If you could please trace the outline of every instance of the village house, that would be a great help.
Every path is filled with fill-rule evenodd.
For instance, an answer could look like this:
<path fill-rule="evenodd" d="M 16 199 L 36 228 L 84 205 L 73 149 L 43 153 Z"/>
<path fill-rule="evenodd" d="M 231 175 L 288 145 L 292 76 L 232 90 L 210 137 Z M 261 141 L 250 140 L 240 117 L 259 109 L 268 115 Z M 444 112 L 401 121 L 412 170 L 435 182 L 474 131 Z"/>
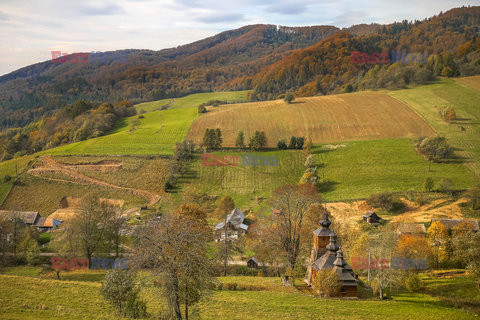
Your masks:
<path fill-rule="evenodd" d="M 328 217 L 328 213 L 325 209 L 323 218 L 320 223 L 322 227 L 313 232 L 313 246 L 307 270 L 306 276 L 304 280 L 309 286 L 313 286 L 314 281 L 321 270 L 332 270 L 337 273 L 341 286 L 341 296 L 346 297 L 357 297 L 357 281 L 354 276 L 353 270 L 346 262 L 343 257 L 343 253 L 337 244 L 337 236 L 334 231 L 329 229 L 331 222 Z"/>
<path fill-rule="evenodd" d="M 396 230 L 397 235 L 401 236 L 403 235 L 408 236 L 412 236 L 421 237 L 425 236 L 427 232 L 426 231 L 425 225 L 421 223 L 399 223 Z"/>
<path fill-rule="evenodd" d="M 253 257 L 251 258 L 247 261 L 247 267 L 253 269 L 258 269 L 259 265 L 258 261 L 256 260 L 257 259 Z"/>
<path fill-rule="evenodd" d="M 229 240 L 233 240 L 237 239 L 241 236 L 246 233 L 248 229 L 247 225 L 243 223 L 246 216 L 238 209 L 234 208 L 230 214 L 226 216 L 226 221 L 223 221 L 217 224 L 215 228 L 216 240 L 218 242 L 224 240 L 227 236 Z M 225 235 L 225 230 L 226 232 L 227 235 Z"/>
<path fill-rule="evenodd" d="M 364 220 L 370 224 L 373 225 L 377 225 L 381 222 L 380 221 L 382 218 L 378 216 L 375 212 L 371 211 L 367 211 L 365 215 L 363 215 L 363 220 Z"/>
<path fill-rule="evenodd" d="M 19 218 L 24 224 L 30 226 L 35 227 L 41 232 L 49 232 L 60 225 L 63 221 L 51 218 L 41 217 L 38 212 L 24 211 L 0 210 L 0 215 L 6 216 L 10 219 L 13 219 L 15 217 Z"/>
<path fill-rule="evenodd" d="M 445 226 L 447 230 L 451 231 L 452 230 L 459 225 L 463 223 L 465 223 L 464 225 L 469 228 L 474 232 L 478 232 L 479 230 L 479 225 L 477 220 L 475 219 L 442 219 L 433 218 L 430 222 L 430 226 L 431 226 L 433 222 L 437 221 L 441 223 Z"/>

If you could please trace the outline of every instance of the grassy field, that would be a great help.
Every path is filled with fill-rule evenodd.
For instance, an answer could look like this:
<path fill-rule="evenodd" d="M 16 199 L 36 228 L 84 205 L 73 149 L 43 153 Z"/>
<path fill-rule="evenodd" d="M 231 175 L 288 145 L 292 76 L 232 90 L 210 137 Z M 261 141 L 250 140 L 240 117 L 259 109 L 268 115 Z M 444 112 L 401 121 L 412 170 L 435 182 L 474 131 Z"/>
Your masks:
<path fill-rule="evenodd" d="M 34 158 L 34 156 L 27 156 L 23 157 L 6 161 L 0 163 L 0 206 L 4 202 L 7 195 L 13 184 L 13 179 L 18 171 L 20 174 Z M 3 179 L 6 175 L 12 177 L 12 180 L 8 182 L 4 182 Z"/>
<path fill-rule="evenodd" d="M 197 106 L 202 103 L 212 99 L 231 101 L 246 101 L 246 91 L 226 92 L 198 94 L 176 99 L 166 110 L 154 111 L 160 106 L 167 104 L 170 100 L 163 100 L 145 103 L 136 106 L 138 110 L 153 111 L 143 115 L 138 126 L 134 126 L 133 122 L 138 116 L 125 119 L 121 125 L 109 135 L 70 144 L 47 151 L 48 154 L 57 155 L 145 155 L 172 154 L 174 144 L 184 140 L 192 123 L 198 117 Z"/>
<path fill-rule="evenodd" d="M 362 198 L 368 197 L 371 193 L 388 190 L 393 191 L 422 190 L 424 179 L 429 176 L 438 184 L 442 178 L 450 178 L 454 183 L 454 189 L 468 188 L 475 183 L 470 172 L 461 162 L 455 163 L 432 163 L 430 171 L 428 162 L 416 153 L 413 140 L 405 139 L 383 140 L 347 142 L 335 148 L 331 145 L 315 147 L 312 151 L 320 178 L 325 177 L 325 182 L 320 185 L 320 192 L 329 201 Z M 284 151 L 274 150 L 266 152 L 242 152 L 246 154 L 269 156 L 278 156 L 279 166 L 202 166 L 200 158 L 196 160 L 187 179 L 181 180 L 183 184 L 192 184 L 201 190 L 211 194 L 220 195 L 231 195 L 238 205 L 248 205 L 258 197 L 268 198 L 272 190 L 281 185 L 298 183 L 305 169 L 304 165 L 305 157 L 301 151 Z M 241 156 L 241 152 L 233 151 L 211 153 L 219 157 L 224 155 Z"/>
<path fill-rule="evenodd" d="M 464 158 L 465 165 L 480 179 L 480 97 L 480 92 L 467 86 L 465 86 L 450 79 L 446 79 L 430 85 L 424 86 L 409 90 L 403 90 L 390 92 L 390 95 L 400 100 L 405 102 L 415 110 L 434 127 L 439 134 L 445 136 L 451 145 L 456 148 L 457 155 Z M 446 122 L 439 116 L 438 109 L 440 106 L 452 107 L 456 110 L 457 119 L 451 123 Z M 475 83 L 480 86 L 480 77 L 468 78 L 467 82 L 473 86 Z M 459 79 L 459 82 L 466 81 Z"/>
<path fill-rule="evenodd" d="M 215 109 L 199 117 L 193 124 L 187 137 L 197 143 L 201 142 L 206 128 L 222 128 L 223 146 L 234 147 L 238 131 L 243 130 L 247 139 L 252 136 L 255 130 L 265 130 L 268 146 L 275 147 L 279 139 L 284 139 L 288 142 L 291 136 L 310 136 L 315 144 L 343 141 L 349 141 L 413 137 L 424 135 L 430 136 L 434 133 L 428 125 L 405 105 L 397 100 L 392 98 L 384 93 L 372 92 L 360 92 L 358 93 L 296 99 L 294 103 L 288 104 L 281 100 L 232 105 Z"/>
<path fill-rule="evenodd" d="M 240 319 L 244 320 L 272 318 L 291 319 L 331 319 L 413 319 L 420 317 L 424 319 L 478 319 L 476 315 L 466 311 L 449 307 L 437 298 L 427 294 L 403 293 L 394 294 L 392 300 L 382 301 L 374 299 L 359 300 L 321 299 L 301 293 L 291 288 L 283 288 L 277 278 L 237 277 L 227 277 L 218 279 L 224 283 L 237 283 L 240 287 L 254 284 L 259 291 L 239 290 L 235 291 L 223 290 L 212 291 L 205 299 L 191 309 L 191 319 Z M 13 275 L 11 270 L 9 275 L 0 275 L 1 286 L 0 287 L 0 319 L 125 319 L 116 314 L 99 293 L 100 285 L 98 281 L 63 281 L 38 278 L 30 269 L 28 276 Z M 165 310 L 164 299 L 158 296 L 159 290 L 152 288 L 144 288 L 143 297 L 147 303 L 147 309 L 153 317 L 158 316 L 160 311 Z M 88 272 L 79 273 L 78 278 L 84 280 Z M 458 281 L 449 279 L 445 281 L 452 284 Z"/>

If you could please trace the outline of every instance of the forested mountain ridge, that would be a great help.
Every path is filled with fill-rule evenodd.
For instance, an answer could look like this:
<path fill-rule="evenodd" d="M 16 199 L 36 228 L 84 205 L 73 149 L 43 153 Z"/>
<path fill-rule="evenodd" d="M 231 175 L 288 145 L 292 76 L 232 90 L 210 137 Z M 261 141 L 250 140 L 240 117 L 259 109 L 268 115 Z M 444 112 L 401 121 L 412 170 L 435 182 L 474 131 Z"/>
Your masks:
<path fill-rule="evenodd" d="M 128 60 L 122 63 L 114 59 L 97 59 L 100 54 L 94 55 L 96 62 L 88 63 L 53 63 L 49 60 L 26 67 L 0 77 L 0 128 L 22 126 L 36 119 L 50 110 L 56 110 L 65 105 L 79 99 L 99 102 L 126 99 L 136 102 L 179 96 L 197 92 L 218 90 L 228 85 L 235 77 L 253 75 L 263 67 L 279 60 L 296 49 L 308 47 L 339 31 L 337 27 L 327 26 L 299 27 L 278 27 L 274 25 L 251 25 L 234 30 L 223 32 L 214 36 L 179 47 L 157 51 L 147 50 L 126 50 L 115 52 L 128 54 Z"/>
<path fill-rule="evenodd" d="M 254 87 L 253 100 L 275 99 L 290 89 L 298 96 L 308 96 L 383 87 L 394 88 L 403 87 L 413 84 L 421 84 L 432 79 L 436 76 L 464 76 L 480 74 L 480 7 L 461 7 L 422 21 L 396 23 L 386 26 L 381 26 L 376 33 L 356 36 L 344 30 L 308 48 L 299 50 L 287 57 L 269 66 L 265 67 L 255 76 L 242 79 L 242 82 Z M 389 63 L 374 62 L 356 63 L 351 56 L 354 51 L 370 55 L 374 53 L 388 53 Z M 403 63 L 392 63 L 392 51 L 402 53 L 404 58 L 407 54 L 424 54 L 425 61 L 403 61 Z"/>
<path fill-rule="evenodd" d="M 382 87 L 402 87 L 426 82 L 438 75 L 449 76 L 480 74 L 480 42 L 479 38 L 480 7 L 462 7 L 419 21 L 412 22 L 404 21 L 388 25 L 370 24 L 360 24 L 341 30 L 335 26 L 283 27 L 272 25 L 252 25 L 220 33 L 214 36 L 179 47 L 157 51 L 129 49 L 116 52 L 129 54 L 126 63 L 113 60 L 88 63 L 54 63 L 47 61 L 29 66 L 0 77 L 0 129 L 23 126 L 80 99 L 97 103 L 127 99 L 133 103 L 181 96 L 192 93 L 225 90 L 254 89 L 251 100 L 274 99 L 291 89 L 298 96 L 335 93 Z M 352 63 L 351 52 L 391 52 L 391 50 L 407 52 L 424 52 L 429 55 L 427 63 L 382 64 L 364 63 Z"/>

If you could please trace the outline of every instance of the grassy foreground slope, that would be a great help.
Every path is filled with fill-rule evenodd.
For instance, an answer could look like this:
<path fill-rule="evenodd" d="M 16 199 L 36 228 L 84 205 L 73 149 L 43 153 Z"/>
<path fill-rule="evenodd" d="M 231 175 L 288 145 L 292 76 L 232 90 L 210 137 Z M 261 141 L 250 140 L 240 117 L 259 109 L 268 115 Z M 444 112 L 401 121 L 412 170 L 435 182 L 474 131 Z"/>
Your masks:
<path fill-rule="evenodd" d="M 260 291 L 215 291 L 192 309 L 192 319 L 237 319 L 246 320 L 274 318 L 290 320 L 317 319 L 417 319 L 420 314 L 422 319 L 478 319 L 474 314 L 446 306 L 437 299 L 425 294 L 396 294 L 391 301 L 322 299 L 293 292 L 285 288 L 272 288 L 272 282 L 280 283 L 279 278 L 227 277 L 225 281 L 249 283 L 253 282 L 263 284 L 265 288 Z M 100 283 L 88 281 L 62 281 L 41 279 L 30 277 L 7 275 L 0 275 L 1 286 L 0 287 L 0 319 L 126 319 L 117 316 L 111 306 L 107 304 L 99 292 Z M 147 303 L 147 308 L 154 317 L 164 308 L 162 300 L 158 300 L 159 291 L 146 289 L 143 296 Z"/>
<path fill-rule="evenodd" d="M 388 93 L 392 96 L 406 103 L 414 109 L 432 125 L 439 134 L 445 136 L 453 147 L 457 148 L 456 154 L 463 158 L 466 165 L 474 174 L 477 178 L 480 178 L 480 91 L 474 89 L 463 85 L 451 79 L 446 79 L 433 84 L 419 87 L 414 89 L 395 91 Z M 451 123 L 444 121 L 440 116 L 438 111 L 440 106 L 452 107 L 456 110 L 457 119 Z M 480 83 L 480 77 L 467 79 L 467 81 L 473 83 Z"/>
<path fill-rule="evenodd" d="M 286 139 L 287 143 L 291 136 L 310 136 L 315 144 L 335 142 L 398 138 L 410 138 L 424 135 L 429 136 L 434 134 L 433 130 L 416 114 L 403 103 L 384 93 L 374 92 L 360 92 L 356 93 L 296 99 L 294 103 L 288 104 L 281 100 L 259 102 L 225 106 L 210 111 L 195 120 L 187 137 L 197 143 L 201 142 L 206 128 L 222 128 L 223 146 L 234 147 L 238 131 L 243 130 L 247 139 L 257 130 L 262 130 L 266 132 L 268 146 L 274 147 L 279 139 Z"/>

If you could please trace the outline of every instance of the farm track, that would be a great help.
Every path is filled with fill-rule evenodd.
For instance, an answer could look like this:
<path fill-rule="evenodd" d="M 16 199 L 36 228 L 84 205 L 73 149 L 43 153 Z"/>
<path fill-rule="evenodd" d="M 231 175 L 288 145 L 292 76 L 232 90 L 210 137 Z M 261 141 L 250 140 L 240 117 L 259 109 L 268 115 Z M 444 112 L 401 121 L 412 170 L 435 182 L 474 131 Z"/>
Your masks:
<path fill-rule="evenodd" d="M 128 191 L 135 195 L 143 198 L 147 200 L 147 205 L 152 206 L 159 202 L 163 196 L 146 190 L 137 189 L 119 186 L 105 181 L 87 176 L 72 169 L 68 165 L 64 165 L 55 161 L 51 156 L 44 156 L 39 159 L 40 166 L 26 171 L 30 174 L 44 179 L 81 184 L 85 184 L 96 185 L 114 189 L 123 190 Z M 65 180 L 54 178 L 48 178 L 41 175 L 46 172 L 55 173 L 59 173 L 74 179 L 72 180 Z"/>

